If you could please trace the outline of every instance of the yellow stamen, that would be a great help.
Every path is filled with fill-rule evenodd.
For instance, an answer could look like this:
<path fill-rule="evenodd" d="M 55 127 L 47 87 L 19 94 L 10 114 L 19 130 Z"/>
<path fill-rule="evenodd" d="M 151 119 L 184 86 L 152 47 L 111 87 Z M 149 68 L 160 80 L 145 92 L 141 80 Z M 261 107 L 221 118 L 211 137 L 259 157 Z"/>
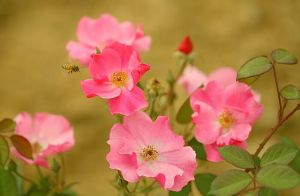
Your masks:
<path fill-rule="evenodd" d="M 111 77 L 111 80 L 116 86 L 120 88 L 125 86 L 128 80 L 128 76 L 126 72 L 118 71 L 120 72 L 114 72 Z"/>
<path fill-rule="evenodd" d="M 155 158 L 157 158 L 159 154 L 157 150 L 151 145 L 150 145 L 146 147 L 145 147 L 141 153 L 140 154 L 141 157 L 146 161 L 152 161 L 157 159 Z"/>
<path fill-rule="evenodd" d="M 223 128 L 227 129 L 231 127 L 234 122 L 234 119 L 231 113 L 227 111 L 226 111 L 220 115 L 219 118 L 219 122 L 222 127 Z"/>

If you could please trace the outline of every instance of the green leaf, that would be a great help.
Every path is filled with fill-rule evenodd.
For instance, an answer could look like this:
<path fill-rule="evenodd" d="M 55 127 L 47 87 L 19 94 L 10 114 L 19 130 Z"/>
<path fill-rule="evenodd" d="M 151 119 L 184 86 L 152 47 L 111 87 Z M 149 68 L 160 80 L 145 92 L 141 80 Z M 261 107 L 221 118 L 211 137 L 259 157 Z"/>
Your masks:
<path fill-rule="evenodd" d="M 54 193 L 53 196 L 77 196 L 77 195 L 74 191 L 70 190 L 67 190 L 61 193 Z"/>
<path fill-rule="evenodd" d="M 240 82 L 250 85 L 254 83 L 259 77 L 260 76 L 255 76 L 247 78 L 239 79 L 239 83 Z"/>
<path fill-rule="evenodd" d="M 252 180 L 250 176 L 245 172 L 238 170 L 230 170 L 220 175 L 215 178 L 211 185 L 211 189 L 209 193 L 210 194 L 225 196 L 233 195 L 239 192 L 245 188 L 250 184 Z"/>
<path fill-rule="evenodd" d="M 16 196 L 18 195 L 17 191 L 17 187 L 15 178 L 10 172 L 5 170 L 1 168 L 0 169 L 0 195 L 3 196 Z"/>
<path fill-rule="evenodd" d="M 293 161 L 289 164 L 289 166 L 299 173 L 300 173 L 300 152 L 299 150 L 296 156 Z"/>
<path fill-rule="evenodd" d="M 14 162 L 16 161 L 10 160 L 8 167 L 8 169 L 12 172 L 16 172 L 17 170 L 17 164 Z"/>
<path fill-rule="evenodd" d="M 243 195 L 244 196 L 255 196 L 255 192 L 251 191 L 252 192 L 248 192 Z"/>
<path fill-rule="evenodd" d="M 267 165 L 275 163 L 282 164 L 287 164 L 291 162 L 295 157 L 298 151 L 297 149 L 288 147 L 283 144 L 276 144 L 267 149 L 267 150 L 263 155 L 261 159 L 260 165 L 263 167 Z"/>
<path fill-rule="evenodd" d="M 169 191 L 169 196 L 189 196 L 189 194 L 191 191 L 191 183 L 189 183 L 184 187 L 183 188 L 180 192 L 179 190 L 179 192 Z"/>
<path fill-rule="evenodd" d="M 225 146 L 218 149 L 220 154 L 224 160 L 228 162 L 237 167 L 245 169 L 250 168 L 254 168 L 255 166 L 254 161 L 252 157 L 247 151 L 236 146 Z"/>
<path fill-rule="evenodd" d="M 209 195 L 208 192 L 210 191 L 211 185 L 211 184 L 216 177 L 215 175 L 208 173 L 203 173 L 195 175 L 195 182 L 196 186 L 199 191 L 203 196 L 207 196 Z"/>
<path fill-rule="evenodd" d="M 192 118 L 192 113 L 193 113 L 192 109 L 190 105 L 190 99 L 188 98 L 183 104 L 180 108 L 176 116 L 176 120 L 177 122 L 182 124 L 186 124 L 190 122 L 191 122 Z"/>
<path fill-rule="evenodd" d="M 282 142 L 285 146 L 299 150 L 298 151 L 298 152 L 295 157 L 290 163 L 289 166 L 293 169 L 299 173 L 300 173 L 300 151 L 298 147 L 292 140 L 287 137 L 282 137 Z"/>
<path fill-rule="evenodd" d="M 13 145 L 20 154 L 25 157 L 29 159 L 33 159 L 33 152 L 32 147 L 29 141 L 24 137 L 20 135 L 14 135 L 10 137 L 11 140 Z"/>
<path fill-rule="evenodd" d="M 189 147 L 190 145 L 196 153 L 196 157 L 197 159 L 206 160 L 206 153 L 204 149 L 203 144 L 199 143 L 195 138 L 192 138 L 188 143 Z"/>
<path fill-rule="evenodd" d="M 258 193 L 258 196 L 277 196 L 277 192 L 275 190 L 268 188 L 264 187 L 260 189 Z"/>
<path fill-rule="evenodd" d="M 14 121 L 10 119 L 2 119 L 4 120 L 0 121 L 0 132 L 12 132 L 16 129 L 15 128 L 16 125 Z"/>
<path fill-rule="evenodd" d="M 26 195 L 27 196 L 45 196 L 50 194 L 52 184 L 51 186 L 51 180 L 49 176 L 45 176 L 47 177 L 42 178 L 39 182 L 32 185 Z"/>
<path fill-rule="evenodd" d="M 285 86 L 281 89 L 280 93 L 282 97 L 288 100 L 299 100 L 300 98 L 300 90 L 299 92 L 298 88 L 291 84 Z"/>
<path fill-rule="evenodd" d="M 273 164 L 262 168 L 261 169 L 258 173 L 256 178 L 257 182 L 264 186 L 278 190 L 287 189 L 293 188 L 294 187 L 300 184 L 300 176 L 298 173 L 288 166 L 284 165 L 277 164 Z"/>
<path fill-rule="evenodd" d="M 0 135 L 0 166 L 3 167 L 5 166 L 9 158 L 9 152 L 10 154 L 9 146 L 6 140 L 3 136 Z"/>
<path fill-rule="evenodd" d="M 254 162 L 255 168 L 261 167 L 260 166 L 260 162 L 261 160 L 258 156 L 252 155 Z"/>
<path fill-rule="evenodd" d="M 272 58 L 276 63 L 283 64 L 297 64 L 297 59 L 293 54 L 288 51 L 284 49 L 277 49 L 271 52 L 273 53 L 271 54 Z"/>
<path fill-rule="evenodd" d="M 282 143 L 286 146 L 292 148 L 298 149 L 298 146 L 289 138 L 285 136 L 284 135 L 281 139 Z"/>
<path fill-rule="evenodd" d="M 272 68 L 272 64 L 268 58 L 263 56 L 259 57 L 256 57 L 249 60 L 244 64 L 243 64 L 238 72 L 237 76 L 237 80 L 239 80 L 247 78 L 256 77 L 261 75 L 267 72 Z"/>

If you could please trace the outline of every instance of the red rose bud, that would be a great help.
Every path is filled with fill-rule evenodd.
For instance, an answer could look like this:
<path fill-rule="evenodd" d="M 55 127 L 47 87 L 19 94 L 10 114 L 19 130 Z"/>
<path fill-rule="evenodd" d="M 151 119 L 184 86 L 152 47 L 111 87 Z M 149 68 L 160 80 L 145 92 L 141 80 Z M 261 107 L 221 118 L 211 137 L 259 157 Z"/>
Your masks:
<path fill-rule="evenodd" d="M 193 45 L 191 41 L 189 36 L 186 36 L 182 41 L 178 49 L 178 51 L 179 51 L 187 55 L 192 52 L 193 48 Z"/>

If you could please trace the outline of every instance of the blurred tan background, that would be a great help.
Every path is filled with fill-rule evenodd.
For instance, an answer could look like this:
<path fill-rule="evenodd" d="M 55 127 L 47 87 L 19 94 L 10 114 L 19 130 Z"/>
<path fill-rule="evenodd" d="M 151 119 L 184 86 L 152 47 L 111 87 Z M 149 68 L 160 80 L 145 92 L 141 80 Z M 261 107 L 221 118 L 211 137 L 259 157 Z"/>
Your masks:
<path fill-rule="evenodd" d="M 238 0 L 216 1 L 143 0 L 128 0 L 124 1 L 106 0 L 51 0 L 46 1 L 30 0 L 0 0 L 0 103 L 1 107 L 0 118 L 11 117 L 22 111 L 27 111 L 33 113 L 40 111 L 65 115 L 75 127 L 77 143 L 74 149 L 67 154 L 68 168 L 68 181 L 81 181 L 75 188 L 83 196 L 118 195 L 108 181 L 113 179 L 115 172 L 109 169 L 105 156 L 108 151 L 106 143 L 110 128 L 116 119 L 108 113 L 106 102 L 97 98 L 86 99 L 80 89 L 79 81 L 88 77 L 87 71 L 83 69 L 78 73 L 68 75 L 60 66 L 70 61 L 64 46 L 68 40 L 75 39 L 75 30 L 80 17 L 85 15 L 96 17 L 105 12 L 115 15 L 121 21 L 130 20 L 136 23 L 142 23 L 146 33 L 152 36 L 153 42 L 151 51 L 143 55 L 143 61 L 151 65 L 153 69 L 143 78 L 144 82 L 152 76 L 164 80 L 168 69 L 173 69 L 177 66 L 172 56 L 183 36 L 189 34 L 193 40 L 197 54 L 196 65 L 207 73 L 218 67 L 225 65 L 237 68 L 248 59 L 256 55 L 267 54 L 274 48 L 285 48 L 296 54 L 300 60 L 300 0 Z M 277 102 L 274 89 L 272 74 L 268 74 L 260 80 L 253 87 L 262 93 L 262 101 L 265 105 L 265 112 L 252 133 L 249 144 L 250 151 L 254 151 L 267 129 L 275 123 Z M 283 65 L 278 67 L 281 84 L 293 83 L 300 87 L 300 65 L 288 66 Z M 299 112 L 292 119 L 274 138 L 273 143 L 284 135 L 291 137 L 300 145 Z M 202 170 L 221 173 L 228 164 L 203 164 Z M 282 192 L 282 195 L 300 196 L 300 188 Z M 185 98 L 182 89 L 178 88 L 183 97 L 177 101 L 179 106 Z M 158 192 L 153 195 L 166 195 L 166 192 Z"/>

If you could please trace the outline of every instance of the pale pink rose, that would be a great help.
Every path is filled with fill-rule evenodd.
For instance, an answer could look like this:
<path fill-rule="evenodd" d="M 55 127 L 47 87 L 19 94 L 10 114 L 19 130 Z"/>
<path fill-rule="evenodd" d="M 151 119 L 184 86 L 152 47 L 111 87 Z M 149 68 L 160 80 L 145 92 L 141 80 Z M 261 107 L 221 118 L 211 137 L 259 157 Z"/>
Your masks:
<path fill-rule="evenodd" d="M 227 86 L 236 82 L 236 80 L 237 72 L 233 69 L 229 67 L 223 67 L 219 68 L 207 75 L 197 68 L 196 66 L 188 65 L 184 70 L 182 75 L 178 80 L 178 84 L 182 85 L 185 90 L 189 95 L 191 94 L 198 88 L 202 85 L 204 86 L 210 81 L 215 81 L 221 84 L 226 87 Z M 260 101 L 260 94 L 252 89 L 252 92 L 255 98 L 255 100 Z"/>
<path fill-rule="evenodd" d="M 56 115 L 45 113 L 37 113 L 32 117 L 27 112 L 22 112 L 15 118 L 16 124 L 16 134 L 24 137 L 31 143 L 33 150 L 33 161 L 23 156 L 19 153 L 13 147 L 12 151 L 14 155 L 29 164 L 33 164 L 48 168 L 49 166 L 47 159 L 50 156 L 70 150 L 75 144 L 74 133 L 73 129 L 70 124 L 66 118 L 60 115 Z"/>
<path fill-rule="evenodd" d="M 199 69 L 195 66 L 189 65 L 184 69 L 182 76 L 178 79 L 178 84 L 182 85 L 188 94 L 192 94 L 196 89 L 203 85 L 205 86 L 208 82 L 214 80 L 220 83 L 225 86 L 226 86 L 235 82 L 237 73 L 234 69 L 227 67 L 222 67 L 218 69 L 217 69 L 208 75 L 204 73 Z"/>
<path fill-rule="evenodd" d="M 108 100 L 109 107 L 111 114 L 119 114 L 128 115 L 143 108 L 147 107 L 147 102 L 145 98 L 144 93 L 141 89 L 137 87 L 137 83 L 144 73 L 151 68 L 147 65 L 141 63 L 138 53 L 130 46 L 118 43 L 115 43 L 105 48 L 104 48 L 101 54 L 94 54 L 91 59 L 89 69 L 92 79 L 81 81 L 82 89 L 88 98 L 97 96 Z"/>
<path fill-rule="evenodd" d="M 262 105 L 256 101 L 250 87 L 242 83 L 236 82 L 225 87 L 216 81 L 211 81 L 204 88 L 195 90 L 191 97 L 191 105 L 194 112 L 193 115 L 193 121 L 196 125 L 195 136 L 197 140 L 205 145 L 213 144 L 217 146 L 231 145 L 237 142 L 244 142 L 248 137 L 254 122 L 258 119 L 262 112 Z"/>
<path fill-rule="evenodd" d="M 110 136 L 108 142 L 110 146 L 110 151 L 106 157 L 111 169 L 120 170 L 125 180 L 129 182 L 136 182 L 142 177 L 149 177 L 155 179 L 165 190 L 179 191 L 190 181 L 194 179 L 194 173 L 197 166 L 196 159 L 196 155 L 194 151 L 191 147 L 185 147 L 182 136 L 178 136 L 171 130 L 168 117 L 160 116 L 153 122 L 144 112 L 136 112 L 131 115 L 124 118 L 123 124 L 115 124 L 111 130 Z"/>
<path fill-rule="evenodd" d="M 207 76 L 195 66 L 189 65 L 187 66 L 186 66 L 181 76 L 178 80 L 177 83 L 183 86 L 183 87 L 188 94 L 191 94 L 198 88 L 202 85 L 205 85 L 207 81 Z"/>
<path fill-rule="evenodd" d="M 70 41 L 67 45 L 67 49 L 69 53 L 69 56 L 73 59 L 79 60 L 82 65 L 89 66 L 90 55 L 95 53 L 97 48 L 101 51 L 107 46 L 114 42 L 118 42 L 132 46 L 136 50 L 140 52 L 149 50 L 151 43 L 151 36 L 145 36 L 141 25 L 138 25 L 137 30 L 132 23 L 128 21 L 120 23 L 116 18 L 108 14 L 102 14 L 98 19 L 94 19 L 87 17 L 82 17 L 77 28 L 77 34 L 78 42 L 74 41 Z"/>

